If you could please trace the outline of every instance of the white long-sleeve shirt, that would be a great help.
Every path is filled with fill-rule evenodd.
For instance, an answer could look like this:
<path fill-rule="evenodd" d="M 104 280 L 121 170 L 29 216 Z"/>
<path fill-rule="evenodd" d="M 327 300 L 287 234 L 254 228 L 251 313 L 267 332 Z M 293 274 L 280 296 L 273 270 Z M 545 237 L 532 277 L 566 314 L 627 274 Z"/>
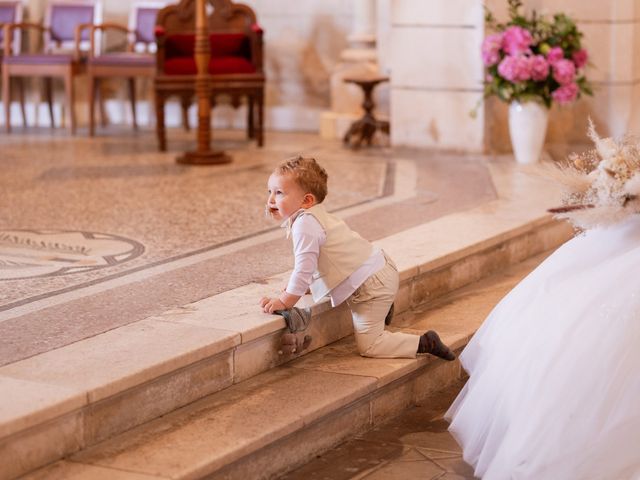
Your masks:
<path fill-rule="evenodd" d="M 313 215 L 301 215 L 293 214 L 291 222 L 291 235 L 295 260 L 294 269 L 290 277 L 286 290 L 289 294 L 301 296 L 306 293 L 312 281 L 313 274 L 317 269 L 318 260 L 320 249 L 326 240 L 326 235 L 322 226 Z M 334 307 L 339 305 L 347 299 L 365 280 L 383 267 L 385 263 L 384 255 L 381 250 L 374 246 L 371 256 L 355 272 L 328 293 Z M 289 226 L 289 220 L 282 225 Z"/>

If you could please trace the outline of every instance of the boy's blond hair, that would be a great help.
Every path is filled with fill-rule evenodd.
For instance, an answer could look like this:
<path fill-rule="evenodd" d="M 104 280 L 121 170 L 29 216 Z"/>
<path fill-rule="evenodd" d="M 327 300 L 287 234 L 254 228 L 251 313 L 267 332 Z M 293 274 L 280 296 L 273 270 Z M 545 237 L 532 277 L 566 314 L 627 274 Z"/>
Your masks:
<path fill-rule="evenodd" d="M 319 204 L 324 200 L 327 194 L 327 185 L 328 175 L 324 168 L 319 165 L 314 158 L 298 156 L 287 160 L 276 166 L 275 173 L 279 175 L 292 174 L 295 180 L 301 188 L 305 191 L 313 194 Z"/>

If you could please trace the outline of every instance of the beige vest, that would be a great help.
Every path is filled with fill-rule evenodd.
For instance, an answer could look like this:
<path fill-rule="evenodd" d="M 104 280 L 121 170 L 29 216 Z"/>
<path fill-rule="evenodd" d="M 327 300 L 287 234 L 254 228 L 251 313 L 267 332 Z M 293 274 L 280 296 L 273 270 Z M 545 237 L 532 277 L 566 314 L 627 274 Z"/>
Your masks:
<path fill-rule="evenodd" d="M 313 273 L 312 282 L 310 287 L 313 298 L 316 303 L 363 265 L 373 252 L 373 245 L 348 227 L 344 221 L 326 211 L 324 205 L 318 204 L 303 211 L 298 215 L 311 215 L 318 221 L 325 231 L 326 237 L 325 243 L 321 246 L 318 261 L 317 271 Z"/>

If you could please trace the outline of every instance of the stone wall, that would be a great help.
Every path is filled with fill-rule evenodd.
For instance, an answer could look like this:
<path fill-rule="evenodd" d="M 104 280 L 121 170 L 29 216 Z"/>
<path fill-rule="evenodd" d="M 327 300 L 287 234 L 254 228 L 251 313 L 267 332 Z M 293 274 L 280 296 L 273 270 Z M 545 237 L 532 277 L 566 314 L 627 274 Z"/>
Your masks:
<path fill-rule="evenodd" d="M 585 136 L 589 116 L 594 122 L 600 134 L 618 136 L 628 133 L 640 135 L 640 121 L 638 108 L 640 103 L 639 79 L 640 75 L 640 59 L 634 54 L 640 47 L 640 2 L 633 0 L 622 0 L 595 2 L 586 2 L 579 0 L 528 0 L 526 6 L 550 15 L 556 12 L 565 12 L 573 17 L 584 34 L 583 43 L 591 55 L 587 75 L 594 85 L 594 97 L 587 96 L 570 106 L 552 108 L 547 136 L 547 149 L 554 150 L 555 157 L 561 157 L 569 153 L 573 145 L 589 142 Z M 507 123 L 507 106 L 493 98 L 487 103 L 485 111 L 487 148 L 492 151 L 510 151 Z M 503 19 L 507 17 L 504 7 L 505 0 L 489 0 L 487 5 Z"/>
<path fill-rule="evenodd" d="M 482 1 L 477 0 L 395 0 L 391 4 L 390 54 L 391 80 L 391 139 L 393 145 L 469 151 L 481 151 L 484 147 L 484 116 L 482 110 L 475 120 L 468 115 L 481 96 L 483 68 L 478 50 L 484 34 Z"/>

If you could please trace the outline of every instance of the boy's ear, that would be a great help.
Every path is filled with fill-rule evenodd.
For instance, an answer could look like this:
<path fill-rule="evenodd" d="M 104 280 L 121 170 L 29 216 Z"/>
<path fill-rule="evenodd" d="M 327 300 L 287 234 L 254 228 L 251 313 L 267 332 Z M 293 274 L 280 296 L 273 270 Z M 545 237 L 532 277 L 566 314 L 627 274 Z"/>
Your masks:
<path fill-rule="evenodd" d="M 315 197 L 312 193 L 308 193 L 304 195 L 303 200 L 303 205 L 307 208 L 311 207 L 317 203 L 317 201 Z"/>

